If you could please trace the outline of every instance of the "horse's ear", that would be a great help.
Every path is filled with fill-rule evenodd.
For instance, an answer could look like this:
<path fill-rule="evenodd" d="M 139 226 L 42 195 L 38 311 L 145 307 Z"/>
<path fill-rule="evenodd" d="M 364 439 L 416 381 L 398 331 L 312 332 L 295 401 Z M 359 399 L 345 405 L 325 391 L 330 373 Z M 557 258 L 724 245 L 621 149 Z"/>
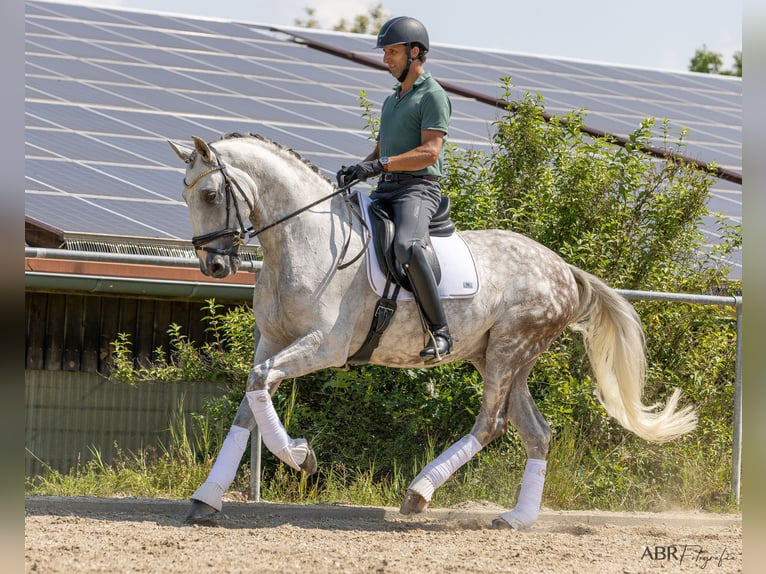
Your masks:
<path fill-rule="evenodd" d="M 192 136 L 192 140 L 194 141 L 196 151 L 201 157 L 205 163 L 213 163 L 214 161 L 212 152 L 210 148 L 206 142 L 202 139 L 196 136 Z"/>
<path fill-rule="evenodd" d="M 180 145 L 170 140 L 167 140 L 169 144 L 174 151 L 183 162 L 188 163 L 192 160 L 192 155 L 193 151 L 189 148 Z"/>

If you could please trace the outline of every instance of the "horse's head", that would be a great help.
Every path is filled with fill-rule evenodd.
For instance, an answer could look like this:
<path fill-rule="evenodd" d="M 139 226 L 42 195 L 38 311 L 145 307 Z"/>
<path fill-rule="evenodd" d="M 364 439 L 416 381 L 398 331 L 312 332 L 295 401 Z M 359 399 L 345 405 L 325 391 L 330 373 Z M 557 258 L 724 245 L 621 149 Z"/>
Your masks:
<path fill-rule="evenodd" d="M 183 197 L 188 207 L 194 235 L 192 241 L 197 252 L 201 271 L 206 275 L 216 278 L 222 278 L 237 272 L 240 264 L 238 249 L 247 234 L 246 224 L 253 208 L 251 197 L 255 189 L 255 183 L 246 173 L 235 166 L 224 163 L 218 150 L 198 137 L 192 137 L 194 144 L 193 150 L 169 141 L 170 146 L 187 165 L 184 181 Z"/>

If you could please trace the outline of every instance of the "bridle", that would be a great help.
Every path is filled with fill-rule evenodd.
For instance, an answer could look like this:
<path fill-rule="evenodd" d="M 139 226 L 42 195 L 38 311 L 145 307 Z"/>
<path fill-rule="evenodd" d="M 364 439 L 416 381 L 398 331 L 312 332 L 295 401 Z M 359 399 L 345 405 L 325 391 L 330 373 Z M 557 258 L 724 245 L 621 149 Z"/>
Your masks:
<path fill-rule="evenodd" d="M 216 165 L 199 174 L 191 183 L 187 183 L 185 177 L 183 183 L 187 191 L 191 189 L 204 178 L 216 172 L 220 172 L 224 181 L 223 185 L 226 205 L 226 225 L 224 229 L 191 237 L 194 249 L 230 257 L 237 257 L 239 248 L 246 240 L 282 223 L 337 195 L 346 194 L 345 198 L 350 214 L 357 217 L 365 229 L 367 228 L 365 221 L 351 203 L 347 192 L 359 181 L 354 179 L 339 186 L 334 192 L 323 197 L 256 230 L 249 226 L 245 226 L 234 189 L 236 188 L 249 207 L 251 214 L 255 207 L 249 197 L 244 193 L 238 181 L 229 175 L 227 169 L 218 152 L 212 145 L 208 144 L 216 160 Z M 350 233 L 341 253 L 337 269 L 344 269 L 360 258 L 369 246 L 370 236 L 368 231 L 365 235 L 365 242 L 361 251 L 350 261 L 342 263 L 350 243 L 351 235 Z M 222 249 L 208 246 L 212 241 L 225 237 L 232 237 L 232 243 L 230 247 Z M 230 225 L 232 206 L 236 219 L 238 229 Z"/>
<path fill-rule="evenodd" d="M 225 200 L 226 204 L 226 225 L 225 229 L 191 237 L 191 241 L 196 250 L 201 250 L 209 253 L 218 254 L 230 257 L 237 257 L 239 246 L 243 244 L 252 228 L 246 228 L 240 212 L 239 203 L 233 189 L 233 185 L 239 192 L 240 196 L 244 199 L 251 211 L 254 209 L 254 205 L 243 191 L 238 182 L 229 175 L 226 167 L 216 149 L 209 145 L 216 159 L 216 165 L 198 175 L 191 183 L 187 183 L 184 177 L 184 185 L 186 190 L 190 190 L 200 181 L 209 175 L 218 171 L 222 174 Z M 230 247 L 222 249 L 208 246 L 210 242 L 223 237 L 232 237 L 232 243 Z M 232 204 L 239 229 L 230 226 Z"/>

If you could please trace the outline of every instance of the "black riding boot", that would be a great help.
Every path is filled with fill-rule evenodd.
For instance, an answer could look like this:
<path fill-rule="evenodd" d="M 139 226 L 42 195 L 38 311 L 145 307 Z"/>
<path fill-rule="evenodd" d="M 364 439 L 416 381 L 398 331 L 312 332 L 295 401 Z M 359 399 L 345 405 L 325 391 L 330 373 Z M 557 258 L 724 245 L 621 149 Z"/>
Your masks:
<path fill-rule="evenodd" d="M 425 259 L 425 255 L 421 249 L 414 248 L 411 259 L 404 267 L 406 273 L 409 279 L 414 293 L 428 327 L 429 340 L 426 346 L 420 353 L 420 357 L 427 359 L 439 359 L 443 356 L 451 353 L 453 341 L 448 328 L 445 314 L 439 294 L 437 284 L 432 269 Z"/>

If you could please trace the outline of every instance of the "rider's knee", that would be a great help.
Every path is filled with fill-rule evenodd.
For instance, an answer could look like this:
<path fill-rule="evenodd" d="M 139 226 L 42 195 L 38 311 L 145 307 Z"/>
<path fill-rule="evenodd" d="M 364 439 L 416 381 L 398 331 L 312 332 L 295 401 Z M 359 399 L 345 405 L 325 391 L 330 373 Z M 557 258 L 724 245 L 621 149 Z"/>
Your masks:
<path fill-rule="evenodd" d="M 412 249 L 413 243 L 410 241 L 403 242 L 401 241 L 395 241 L 393 246 L 394 254 L 398 262 L 403 265 L 407 265 L 412 257 Z"/>
<path fill-rule="evenodd" d="M 395 241 L 394 246 L 394 253 L 398 262 L 403 265 L 407 265 L 413 258 L 424 259 L 425 257 L 425 252 L 424 247 L 419 240 L 411 240 L 405 242 Z"/>

